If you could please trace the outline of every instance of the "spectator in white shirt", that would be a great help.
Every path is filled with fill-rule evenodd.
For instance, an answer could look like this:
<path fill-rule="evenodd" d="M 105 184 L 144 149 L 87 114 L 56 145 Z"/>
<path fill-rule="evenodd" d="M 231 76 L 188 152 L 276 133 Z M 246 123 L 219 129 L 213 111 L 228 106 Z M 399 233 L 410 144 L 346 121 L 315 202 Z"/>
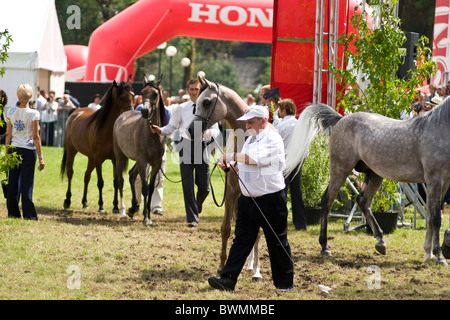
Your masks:
<path fill-rule="evenodd" d="M 202 205 L 209 193 L 209 183 L 210 179 L 209 174 L 209 161 L 205 161 L 204 154 L 208 141 L 218 136 L 220 131 L 217 123 L 205 131 L 201 147 L 194 143 L 190 138 L 188 131 L 188 127 L 194 118 L 195 110 L 195 103 L 199 95 L 200 88 L 200 84 L 197 78 L 188 81 L 186 90 L 191 100 L 179 105 L 173 112 L 169 122 L 166 126 L 162 127 L 155 126 L 151 127 L 152 132 L 164 135 L 169 135 L 175 132 L 179 131 L 179 141 L 175 141 L 177 145 L 176 151 L 179 151 L 180 161 L 180 170 L 187 221 L 189 227 L 197 227 L 199 220 L 199 214 L 202 210 Z M 197 195 L 195 198 L 194 183 L 197 187 Z"/>
<path fill-rule="evenodd" d="M 289 188 L 292 210 L 293 224 L 297 230 L 306 230 L 307 226 L 306 219 L 306 211 L 303 200 L 301 186 L 301 168 L 296 175 L 297 170 L 295 170 L 285 179 L 286 186 L 285 190 L 286 196 Z M 296 116 L 296 106 L 293 100 L 289 99 L 283 99 L 278 102 L 279 110 L 278 114 L 282 120 L 279 123 L 277 127 L 282 138 L 286 151 L 287 146 L 291 139 L 293 131 L 297 122 Z"/>

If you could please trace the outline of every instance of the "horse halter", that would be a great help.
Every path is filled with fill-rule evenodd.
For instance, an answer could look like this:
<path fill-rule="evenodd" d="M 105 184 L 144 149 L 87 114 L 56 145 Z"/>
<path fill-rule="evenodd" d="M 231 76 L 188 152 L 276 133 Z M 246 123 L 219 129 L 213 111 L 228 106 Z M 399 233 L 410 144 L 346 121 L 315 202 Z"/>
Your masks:
<path fill-rule="evenodd" d="M 158 101 L 155 103 L 154 104 L 150 103 L 150 99 L 146 99 L 141 110 L 141 114 L 143 118 L 148 120 L 149 124 L 152 125 L 152 123 L 151 119 L 156 109 L 156 103 L 158 103 Z M 150 82 L 146 84 L 146 85 L 150 86 L 156 90 L 159 91 L 159 88 L 156 87 Z"/>
<path fill-rule="evenodd" d="M 195 116 L 201 119 L 203 124 L 204 124 L 206 130 L 206 126 L 209 122 L 211 118 L 211 117 L 214 113 L 217 103 L 219 99 L 220 92 L 220 88 L 218 84 L 219 83 L 215 83 L 217 90 L 217 97 L 214 104 L 212 109 L 208 117 L 207 118 L 200 115 L 195 114 Z"/>

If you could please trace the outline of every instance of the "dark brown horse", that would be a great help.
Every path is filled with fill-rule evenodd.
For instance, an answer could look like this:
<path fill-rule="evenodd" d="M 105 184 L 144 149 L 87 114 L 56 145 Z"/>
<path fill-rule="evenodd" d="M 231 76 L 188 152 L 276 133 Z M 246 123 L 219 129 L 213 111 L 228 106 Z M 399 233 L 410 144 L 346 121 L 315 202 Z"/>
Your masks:
<path fill-rule="evenodd" d="M 122 112 L 132 109 L 134 93 L 131 84 L 131 75 L 127 82 L 121 82 L 118 84 L 114 80 L 112 85 L 105 94 L 100 102 L 101 108 L 97 111 L 90 108 L 79 108 L 72 112 L 68 118 L 66 124 L 64 143 L 64 152 L 61 167 L 61 178 L 67 171 L 68 183 L 68 187 L 64 204 L 64 208 L 67 209 L 71 206 L 71 185 L 73 174 L 73 165 L 75 156 L 79 152 L 88 157 L 88 163 L 84 178 L 84 189 L 82 201 L 83 208 L 87 208 L 87 192 L 91 174 L 94 168 L 96 169 L 98 180 L 97 184 L 99 192 L 99 212 L 104 212 L 103 203 L 102 191 L 104 183 L 102 175 L 102 164 L 107 159 L 111 159 L 114 166 L 113 139 L 113 126 L 115 121 Z M 115 191 L 114 200 L 114 211 L 118 211 L 117 204 L 117 191 Z"/>
<path fill-rule="evenodd" d="M 144 76 L 144 86 L 142 93 L 144 104 L 141 112 L 135 111 L 126 112 L 119 116 L 114 125 L 113 130 L 113 148 L 116 161 L 115 172 L 115 176 L 117 180 L 117 185 L 120 195 L 120 218 L 126 218 L 125 207 L 123 197 L 123 173 L 129 159 L 135 160 L 136 164 L 130 171 L 130 182 L 132 194 L 132 206 L 127 213 L 131 218 L 138 209 L 138 202 L 136 198 L 135 182 L 138 174 L 142 185 L 142 194 L 144 197 L 143 221 L 144 225 L 149 225 L 152 223 L 150 217 L 150 203 L 157 175 L 160 171 L 165 150 L 164 145 L 164 136 L 152 133 L 150 130 L 150 125 L 162 126 L 167 124 L 167 118 L 163 101 L 163 91 L 160 85 L 161 79 L 157 82 L 149 81 Z M 150 182 L 147 182 L 147 166 L 151 165 Z"/>

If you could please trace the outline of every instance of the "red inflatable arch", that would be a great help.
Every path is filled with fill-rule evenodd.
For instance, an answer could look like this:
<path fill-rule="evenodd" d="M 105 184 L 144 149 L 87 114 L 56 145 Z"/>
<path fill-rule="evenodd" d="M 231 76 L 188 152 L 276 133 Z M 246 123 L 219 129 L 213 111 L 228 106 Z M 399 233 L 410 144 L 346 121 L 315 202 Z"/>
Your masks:
<path fill-rule="evenodd" d="M 133 73 L 135 60 L 153 50 L 161 44 L 177 36 L 252 42 L 272 43 L 272 76 L 271 83 L 273 87 L 280 87 L 281 96 L 294 99 L 299 111 L 312 100 L 314 64 L 314 42 L 316 5 L 314 0 L 140 0 L 103 24 L 93 32 L 88 47 L 75 45 L 65 47 L 68 63 L 67 81 L 109 82 L 113 80 L 125 81 L 128 75 Z M 349 31 L 349 18 L 359 0 L 339 0 L 339 34 Z M 324 83 L 322 98 L 326 97 L 326 83 Z M 342 44 L 339 48 L 338 56 L 342 56 Z M 323 66 L 327 66 L 326 51 Z"/>
<path fill-rule="evenodd" d="M 93 32 L 89 42 L 89 53 L 87 59 L 84 81 L 107 82 L 114 80 L 126 80 L 127 75 L 133 74 L 135 60 L 153 50 L 158 46 L 176 36 L 184 36 L 222 40 L 230 40 L 248 42 L 261 42 L 270 43 L 272 39 L 273 0 L 190 0 L 141 0 L 126 9 L 103 24 Z M 70 66 L 70 57 L 69 53 L 68 60 Z"/>

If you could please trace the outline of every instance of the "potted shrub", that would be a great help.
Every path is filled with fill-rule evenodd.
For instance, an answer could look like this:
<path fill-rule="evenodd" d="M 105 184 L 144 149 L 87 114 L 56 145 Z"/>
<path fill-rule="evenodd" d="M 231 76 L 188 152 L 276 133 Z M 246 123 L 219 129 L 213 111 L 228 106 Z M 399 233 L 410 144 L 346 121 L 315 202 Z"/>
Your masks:
<path fill-rule="evenodd" d="M 301 179 L 303 200 L 306 208 L 307 224 L 310 225 L 320 223 L 320 218 L 321 198 L 327 188 L 329 181 L 329 160 L 328 145 L 325 136 L 322 134 L 318 134 L 310 147 L 308 156 L 302 166 L 302 174 Z"/>
<path fill-rule="evenodd" d="M 380 227 L 385 234 L 392 233 L 396 229 L 398 220 L 398 211 L 393 209 L 393 205 L 397 200 L 399 196 L 396 185 L 393 181 L 387 180 L 383 180 L 382 186 L 381 186 L 379 191 L 375 195 L 372 202 L 372 212 Z M 371 227 L 367 226 L 367 232 L 372 233 Z"/>

